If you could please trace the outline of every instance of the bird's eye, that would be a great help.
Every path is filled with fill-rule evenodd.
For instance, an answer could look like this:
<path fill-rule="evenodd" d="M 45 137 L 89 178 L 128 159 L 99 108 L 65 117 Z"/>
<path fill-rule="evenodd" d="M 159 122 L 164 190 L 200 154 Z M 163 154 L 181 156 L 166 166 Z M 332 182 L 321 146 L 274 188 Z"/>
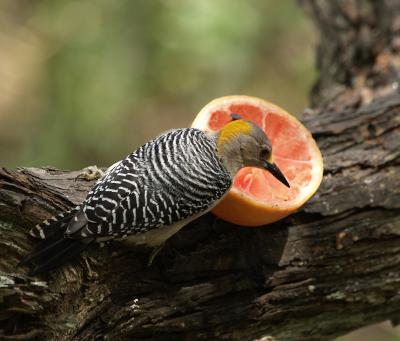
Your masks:
<path fill-rule="evenodd" d="M 270 154 L 270 150 L 266 148 L 263 148 L 260 153 L 260 158 L 262 159 L 266 159 L 268 158 Z"/>

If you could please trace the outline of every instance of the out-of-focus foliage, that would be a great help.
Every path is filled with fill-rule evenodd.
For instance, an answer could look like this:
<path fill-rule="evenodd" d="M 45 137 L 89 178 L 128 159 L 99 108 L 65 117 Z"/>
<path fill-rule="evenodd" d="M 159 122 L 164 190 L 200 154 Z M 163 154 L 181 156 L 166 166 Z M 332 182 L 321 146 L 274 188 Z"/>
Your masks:
<path fill-rule="evenodd" d="M 237 1 L 223 0 L 215 1 L 165 0 L 141 1 L 119 0 L 28 0 L 24 1 L 2 0 L 0 5 L 0 160 L 2 165 L 10 166 L 23 165 L 51 165 L 70 169 L 95 164 L 105 166 L 121 158 L 147 140 L 168 129 L 189 125 L 200 108 L 213 98 L 229 94 L 249 94 L 269 99 L 298 115 L 307 104 L 307 92 L 314 78 L 312 61 L 314 37 L 311 24 L 293 1 Z"/>

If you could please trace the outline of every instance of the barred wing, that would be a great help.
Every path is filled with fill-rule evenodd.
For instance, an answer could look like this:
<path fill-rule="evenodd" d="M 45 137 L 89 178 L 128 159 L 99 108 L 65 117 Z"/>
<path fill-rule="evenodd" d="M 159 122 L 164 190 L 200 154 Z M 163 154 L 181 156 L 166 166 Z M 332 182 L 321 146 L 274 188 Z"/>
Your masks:
<path fill-rule="evenodd" d="M 83 206 L 83 211 L 87 218 L 87 225 L 80 230 L 81 236 L 121 236 L 146 232 L 150 230 L 170 225 L 202 212 L 209 208 L 224 195 L 231 185 L 230 176 L 217 157 L 214 142 L 197 129 L 179 129 L 165 134 L 147 143 L 118 164 L 100 180 L 89 194 Z M 69 230 L 71 234 L 78 232 L 77 230 Z"/>

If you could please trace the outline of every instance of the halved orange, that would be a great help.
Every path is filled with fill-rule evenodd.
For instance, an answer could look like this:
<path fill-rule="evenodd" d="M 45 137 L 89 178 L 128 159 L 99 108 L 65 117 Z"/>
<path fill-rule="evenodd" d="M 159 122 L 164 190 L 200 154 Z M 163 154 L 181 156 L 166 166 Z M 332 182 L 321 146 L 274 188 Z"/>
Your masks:
<path fill-rule="evenodd" d="M 212 211 L 217 216 L 232 223 L 247 226 L 259 226 L 274 222 L 298 210 L 317 190 L 321 182 L 323 173 L 323 161 L 319 148 L 310 133 L 298 120 L 283 109 L 273 104 L 258 98 L 240 95 L 217 98 L 205 106 L 199 113 L 191 126 L 200 129 L 207 133 L 215 133 L 232 120 L 230 115 L 234 113 L 238 114 L 244 119 L 252 121 L 262 128 L 272 143 L 272 158 L 291 185 L 289 189 L 265 170 L 248 167 L 239 171 L 234 180 L 233 185 L 229 192 L 224 198 Z"/>

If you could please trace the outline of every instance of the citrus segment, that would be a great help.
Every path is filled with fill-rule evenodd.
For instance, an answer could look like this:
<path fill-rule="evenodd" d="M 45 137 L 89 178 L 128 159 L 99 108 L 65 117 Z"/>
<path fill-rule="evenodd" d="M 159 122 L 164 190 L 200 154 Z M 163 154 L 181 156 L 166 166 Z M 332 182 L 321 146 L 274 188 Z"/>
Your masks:
<path fill-rule="evenodd" d="M 265 127 L 265 131 L 273 146 L 274 155 L 295 160 L 309 161 L 311 158 L 310 151 L 310 147 L 306 141 L 309 137 L 309 133 L 299 130 L 299 122 L 290 122 L 286 117 L 271 113 L 266 115 L 264 121 Z"/>
<path fill-rule="evenodd" d="M 237 224 L 249 226 L 263 225 L 280 219 L 295 211 L 305 203 L 317 190 L 322 179 L 323 166 L 321 154 L 311 135 L 299 121 L 284 110 L 273 104 L 257 98 L 245 96 L 230 96 L 216 99 L 205 106 L 197 116 L 192 125 L 208 133 L 215 133 L 232 120 L 231 113 L 239 114 L 241 118 L 254 122 L 264 130 L 272 144 L 272 157 L 274 161 L 290 183 L 290 188 L 286 187 L 267 171 L 261 169 L 246 167 L 239 171 L 234 180 L 231 190 L 225 197 L 213 210 L 215 214 L 223 219 Z"/>

